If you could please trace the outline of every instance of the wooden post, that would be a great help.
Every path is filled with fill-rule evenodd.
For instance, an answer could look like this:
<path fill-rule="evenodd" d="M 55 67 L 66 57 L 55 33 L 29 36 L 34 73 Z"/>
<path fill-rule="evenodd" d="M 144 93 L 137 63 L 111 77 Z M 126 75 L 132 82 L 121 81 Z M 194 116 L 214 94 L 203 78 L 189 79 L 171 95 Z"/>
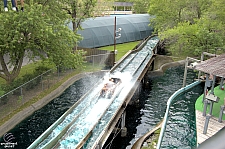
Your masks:
<path fill-rule="evenodd" d="M 189 58 L 186 58 L 185 67 L 184 76 L 183 83 L 183 87 L 187 86 L 186 85 L 186 81 L 187 73 L 188 59 Z"/>

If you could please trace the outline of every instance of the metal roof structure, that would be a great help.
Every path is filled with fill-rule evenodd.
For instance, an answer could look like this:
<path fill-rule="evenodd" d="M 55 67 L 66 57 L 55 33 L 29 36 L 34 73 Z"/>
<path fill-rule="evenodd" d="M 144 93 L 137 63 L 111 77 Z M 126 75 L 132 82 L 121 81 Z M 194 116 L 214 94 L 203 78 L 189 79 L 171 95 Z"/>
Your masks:
<path fill-rule="evenodd" d="M 220 55 L 216 57 L 214 57 L 204 61 L 202 61 L 195 66 L 195 69 L 202 72 L 214 75 L 219 77 L 223 77 L 224 79 L 225 75 L 225 54 L 221 54 L 223 55 Z"/>
<path fill-rule="evenodd" d="M 133 2 L 114 2 L 114 6 L 133 6 Z"/>
<path fill-rule="evenodd" d="M 82 22 L 81 27 L 82 25 L 83 30 L 78 30 L 77 34 L 81 34 L 83 38 L 80 42 L 79 40 L 78 46 L 84 48 L 93 48 L 106 46 L 115 44 L 114 43 L 114 35 L 115 15 L 111 15 L 113 16 L 98 17 L 94 18 L 90 18 Z M 116 40 L 116 43 L 122 43 L 141 40 L 151 35 L 153 31 L 153 29 L 149 26 L 151 17 L 147 14 L 133 14 L 131 15 L 117 15 L 116 18 L 116 25 L 117 31 L 119 27 L 120 28 L 122 29 L 120 33 L 121 37 Z M 70 23 L 68 27 L 72 29 L 72 23 Z"/>

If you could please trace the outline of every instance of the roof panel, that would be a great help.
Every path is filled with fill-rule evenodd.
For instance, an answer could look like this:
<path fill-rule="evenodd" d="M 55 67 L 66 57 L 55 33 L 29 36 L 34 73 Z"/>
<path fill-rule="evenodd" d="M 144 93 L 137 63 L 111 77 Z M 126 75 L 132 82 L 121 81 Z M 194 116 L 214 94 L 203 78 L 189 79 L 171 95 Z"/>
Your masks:
<path fill-rule="evenodd" d="M 225 54 L 222 54 L 222 55 L 208 59 L 208 60 L 203 61 L 196 65 L 195 69 L 203 72 L 206 73 L 214 75 L 221 77 L 225 77 Z"/>
<path fill-rule="evenodd" d="M 107 17 L 102 17 L 90 18 L 81 23 L 83 30 L 78 30 L 78 34 L 82 34 L 83 40 L 79 42 L 78 46 L 81 46 L 87 48 L 91 48 L 105 46 L 114 44 L 114 34 L 115 16 L 105 16 Z M 120 15 L 116 16 L 116 28 L 122 28 L 121 35 L 121 37 L 115 42 L 120 43 L 121 43 L 139 40 L 141 40 L 151 35 L 152 31 L 153 31 L 151 27 L 149 27 L 150 20 L 150 16 L 147 14 L 135 14 L 131 15 Z M 72 24 L 70 23 L 69 27 L 72 29 Z"/>

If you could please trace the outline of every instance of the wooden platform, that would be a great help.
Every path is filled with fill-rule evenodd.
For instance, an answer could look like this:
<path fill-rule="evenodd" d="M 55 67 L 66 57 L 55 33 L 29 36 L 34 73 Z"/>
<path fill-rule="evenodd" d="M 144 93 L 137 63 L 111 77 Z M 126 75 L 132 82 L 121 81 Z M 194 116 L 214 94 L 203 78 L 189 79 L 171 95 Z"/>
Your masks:
<path fill-rule="evenodd" d="M 197 110 L 196 111 L 196 122 L 197 138 L 197 143 L 200 144 L 206 140 L 211 137 L 215 134 L 221 129 L 225 126 L 225 122 L 223 119 L 222 123 L 220 123 L 218 122 L 218 118 L 212 116 L 209 121 L 207 132 L 206 134 L 203 134 L 204 127 L 205 123 L 206 117 L 202 116 L 202 112 L 201 112 Z"/>

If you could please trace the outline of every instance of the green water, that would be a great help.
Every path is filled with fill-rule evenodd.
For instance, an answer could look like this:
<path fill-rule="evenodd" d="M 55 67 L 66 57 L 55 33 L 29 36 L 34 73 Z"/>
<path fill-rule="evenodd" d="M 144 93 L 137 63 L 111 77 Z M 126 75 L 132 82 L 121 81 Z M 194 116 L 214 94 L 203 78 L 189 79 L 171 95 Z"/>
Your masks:
<path fill-rule="evenodd" d="M 149 79 L 149 84 L 148 88 L 143 89 L 140 85 L 140 94 L 132 98 L 138 99 L 140 103 L 128 106 L 126 110 L 127 111 L 126 120 L 126 125 L 128 132 L 127 137 L 122 137 L 121 138 L 119 134 L 115 139 L 113 135 L 111 135 L 106 144 L 104 149 L 130 149 L 136 140 L 143 135 L 152 129 L 163 119 L 166 109 L 166 104 L 169 97 L 176 91 L 182 87 L 183 79 L 184 67 L 174 67 L 169 69 L 165 72 L 163 76 L 155 77 Z M 176 99 L 171 107 L 169 114 L 168 124 L 166 128 L 165 136 L 163 140 L 161 148 L 166 149 L 171 149 L 178 148 L 182 149 L 191 148 L 195 147 L 196 143 L 195 113 L 195 101 L 198 97 L 203 91 L 203 86 L 199 86 L 183 95 L 181 95 Z M 196 74 L 192 71 L 188 71 L 187 84 L 189 84 L 193 82 L 195 78 Z M 112 143 L 109 141 L 113 140 Z"/>
<path fill-rule="evenodd" d="M 197 139 L 197 135 L 195 121 L 195 102 L 199 95 L 198 91 L 202 91 L 202 86 L 198 86 L 185 93 L 180 95 L 176 98 L 172 104 L 172 106 L 169 111 L 168 120 L 166 127 L 166 129 L 161 147 L 163 149 L 163 148 L 167 149 L 169 148 L 174 149 L 172 148 L 189 149 L 194 148 L 196 147 Z"/>

